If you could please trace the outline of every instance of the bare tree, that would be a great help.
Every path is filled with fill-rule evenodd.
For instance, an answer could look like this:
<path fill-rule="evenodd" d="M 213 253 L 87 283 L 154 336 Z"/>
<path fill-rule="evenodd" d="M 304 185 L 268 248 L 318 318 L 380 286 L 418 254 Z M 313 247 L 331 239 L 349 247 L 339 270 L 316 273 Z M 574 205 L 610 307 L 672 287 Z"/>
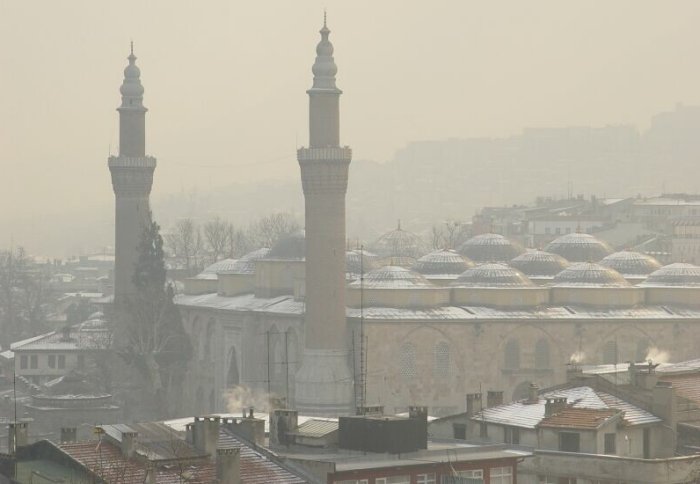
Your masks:
<path fill-rule="evenodd" d="M 301 226 L 293 215 L 289 213 L 275 213 L 259 219 L 251 224 L 248 231 L 250 240 L 255 247 L 270 247 L 278 240 L 299 230 Z"/>
<path fill-rule="evenodd" d="M 217 261 L 225 255 L 228 244 L 228 239 L 230 234 L 229 227 L 231 224 L 223 220 L 219 217 L 216 218 L 205 223 L 203 227 L 204 237 L 206 242 L 207 250 L 211 258 L 212 263 Z"/>
<path fill-rule="evenodd" d="M 468 232 L 467 227 L 463 222 L 456 220 L 448 220 L 439 225 L 433 225 L 431 233 L 432 235 L 432 245 L 434 249 L 455 249 L 464 241 L 468 238 Z"/>
<path fill-rule="evenodd" d="M 228 258 L 238 258 L 254 249 L 252 246 L 249 236 L 245 231 L 236 227 L 231 223 L 229 223 L 227 228 L 228 232 L 226 252 Z"/>
<path fill-rule="evenodd" d="M 199 266 L 199 260 L 201 256 L 203 243 L 200 228 L 196 225 L 192 219 L 188 218 L 177 222 L 172 232 L 166 235 L 166 239 L 169 249 L 173 252 L 175 256 L 183 258 L 185 263 L 185 267 L 188 274 L 192 275 Z"/>

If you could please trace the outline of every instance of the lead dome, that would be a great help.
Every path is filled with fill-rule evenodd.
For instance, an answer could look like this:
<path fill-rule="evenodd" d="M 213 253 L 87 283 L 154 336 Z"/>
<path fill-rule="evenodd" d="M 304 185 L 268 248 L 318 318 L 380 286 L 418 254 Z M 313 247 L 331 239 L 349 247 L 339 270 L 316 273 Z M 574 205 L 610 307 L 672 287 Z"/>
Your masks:
<path fill-rule="evenodd" d="M 690 287 L 696 287 L 700 286 L 700 267 L 692 264 L 684 263 L 672 263 L 661 268 L 651 273 L 644 283 L 640 284 L 644 286 L 667 286 L 671 287 L 675 286 Z"/>
<path fill-rule="evenodd" d="M 367 273 L 378 267 L 377 258 L 378 260 L 377 254 L 359 249 L 346 251 L 346 273 L 353 277 L 358 277 L 363 273 Z"/>
<path fill-rule="evenodd" d="M 661 268 L 661 264 L 654 258 L 648 255 L 632 251 L 620 251 L 607 256 L 601 260 L 600 264 L 607 267 L 614 269 L 624 276 L 629 277 L 644 277 Z"/>
<path fill-rule="evenodd" d="M 375 241 L 371 246 L 371 250 L 381 257 L 397 259 L 402 263 L 409 259 L 416 259 L 424 255 L 427 251 L 425 243 L 420 236 L 409 231 L 403 230 L 400 223 L 396 229 L 384 234 Z"/>
<path fill-rule="evenodd" d="M 526 252 L 511 260 L 510 265 L 519 270 L 529 277 L 553 277 L 569 266 L 569 262 L 561 256 L 544 251 L 535 250 Z"/>
<path fill-rule="evenodd" d="M 626 287 L 630 285 L 622 275 L 615 270 L 597 263 L 583 262 L 579 262 L 571 265 L 555 276 L 553 280 L 554 285 L 563 286 L 611 287 Z"/>
<path fill-rule="evenodd" d="M 474 267 L 474 263 L 454 250 L 450 249 L 445 249 L 432 252 L 424 256 L 419 258 L 411 268 L 414 271 L 424 275 L 452 275 L 456 276 L 462 273 L 469 268 Z"/>
<path fill-rule="evenodd" d="M 523 248 L 501 235 L 492 233 L 485 233 L 473 237 L 468 240 L 458 247 L 458 252 L 467 257 L 476 263 L 485 262 L 508 263 L 513 258 L 524 252 Z"/>
<path fill-rule="evenodd" d="M 528 287 L 533 285 L 526 275 L 516 269 L 504 264 L 496 263 L 489 263 L 476 266 L 467 270 L 460 275 L 453 285 L 461 287 Z"/>
<path fill-rule="evenodd" d="M 357 280 L 348 285 L 353 288 L 378 289 L 401 289 L 416 288 L 433 287 L 435 286 L 422 275 L 405 268 L 397 266 L 385 266 L 371 271 L 365 276 L 364 281 Z"/>
<path fill-rule="evenodd" d="M 613 252 L 612 248 L 606 243 L 589 234 L 581 233 L 571 233 L 559 237 L 552 241 L 545 247 L 545 251 L 559 255 L 571 262 L 597 262 Z"/>

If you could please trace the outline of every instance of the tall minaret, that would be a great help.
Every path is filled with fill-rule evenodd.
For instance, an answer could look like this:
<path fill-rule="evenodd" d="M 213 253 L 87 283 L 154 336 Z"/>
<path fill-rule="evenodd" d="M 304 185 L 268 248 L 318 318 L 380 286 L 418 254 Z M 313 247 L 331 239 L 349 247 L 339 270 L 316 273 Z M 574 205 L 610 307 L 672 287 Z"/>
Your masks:
<path fill-rule="evenodd" d="M 337 70 L 333 56 L 333 47 L 328 38 L 330 31 L 327 27 L 324 14 L 324 24 L 320 32 L 322 37 L 316 49 L 317 56 L 312 69 L 314 76 L 313 87 L 307 91 L 310 102 L 309 117 L 310 139 L 309 147 L 297 150 L 305 199 L 306 256 L 306 282 L 305 347 L 301 367 L 296 376 L 295 403 L 300 412 L 307 414 L 326 415 L 350 414 L 353 407 L 353 383 L 348 350 L 345 305 L 345 197 L 352 150 L 339 144 L 339 98 L 342 92 L 336 87 L 335 78 Z"/>
<path fill-rule="evenodd" d="M 132 43 L 128 58 L 129 64 L 124 71 L 124 80 L 120 90 L 122 97 L 122 103 L 118 109 L 120 121 L 119 156 L 110 156 L 108 161 L 116 202 L 114 291 L 115 303 L 122 302 L 135 292 L 132 279 L 138 256 L 137 248 L 144 226 L 150 222 L 149 194 L 151 190 L 156 159 L 145 155 L 145 115 L 147 110 L 143 105 L 143 87 L 140 80 L 140 71 L 135 62 Z"/>

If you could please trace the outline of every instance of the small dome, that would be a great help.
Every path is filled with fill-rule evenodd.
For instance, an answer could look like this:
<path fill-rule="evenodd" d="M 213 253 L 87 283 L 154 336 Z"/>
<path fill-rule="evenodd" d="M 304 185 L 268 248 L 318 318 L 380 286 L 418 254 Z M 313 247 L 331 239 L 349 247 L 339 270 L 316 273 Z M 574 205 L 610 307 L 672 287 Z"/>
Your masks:
<path fill-rule="evenodd" d="M 405 268 L 397 266 L 386 266 L 373 270 L 366 274 L 364 281 L 356 280 L 349 284 L 350 287 L 357 288 L 363 287 L 367 289 L 401 289 L 418 288 L 435 287 L 424 276 Z"/>
<path fill-rule="evenodd" d="M 457 279 L 453 285 L 460 287 L 526 287 L 533 286 L 533 283 L 520 271 L 504 264 L 496 263 L 487 263 L 478 265 L 463 272 Z"/>
<path fill-rule="evenodd" d="M 607 256 L 599 264 L 614 269 L 624 276 L 633 276 L 644 277 L 661 268 L 661 264 L 653 257 L 638 252 L 630 251 L 620 251 Z"/>
<path fill-rule="evenodd" d="M 427 253 L 427 248 L 424 241 L 417 235 L 411 232 L 401 229 L 400 224 L 397 229 L 391 231 L 383 235 L 372 244 L 371 250 L 381 257 L 405 259 L 405 258 L 416 259 Z"/>
<path fill-rule="evenodd" d="M 377 261 L 378 257 L 374 253 L 358 249 L 346 251 L 346 273 L 358 276 L 364 272 L 365 274 L 377 268 L 378 264 Z"/>
<path fill-rule="evenodd" d="M 265 258 L 269 254 L 270 250 L 269 248 L 261 248 L 248 253 L 243 256 L 234 263 L 229 270 L 221 271 L 227 274 L 254 274 L 255 270 L 255 261 Z"/>
<path fill-rule="evenodd" d="M 265 259 L 293 259 L 300 260 L 305 258 L 305 234 L 304 230 L 299 230 L 299 231 L 282 238 L 275 243 L 269 251 Z"/>
<path fill-rule="evenodd" d="M 642 285 L 645 286 L 676 286 L 695 287 L 700 286 L 700 267 L 692 264 L 684 263 L 674 263 L 665 266 L 651 273 Z"/>
<path fill-rule="evenodd" d="M 526 252 L 513 259 L 510 263 L 511 266 L 519 270 L 529 277 L 553 277 L 569 266 L 568 261 L 559 255 L 543 251 L 535 250 Z"/>
<path fill-rule="evenodd" d="M 446 249 L 432 252 L 418 259 L 411 269 L 414 271 L 424 275 L 459 275 L 469 268 L 474 267 L 474 263 L 454 250 Z"/>
<path fill-rule="evenodd" d="M 546 251 L 559 255 L 571 262 L 597 262 L 613 252 L 610 246 L 605 242 L 600 240 L 589 234 L 583 233 L 570 233 L 557 238 L 548 244 L 545 248 Z"/>
<path fill-rule="evenodd" d="M 555 285 L 568 286 L 625 287 L 630 285 L 622 275 L 613 269 L 599 264 L 587 262 L 581 262 L 573 264 L 556 275 L 553 280 Z"/>
<path fill-rule="evenodd" d="M 488 233 L 484 233 L 473 237 L 465 242 L 458 248 L 458 252 L 477 263 L 484 262 L 489 262 L 506 263 L 524 251 L 521 247 L 503 236 L 498 234 Z"/>

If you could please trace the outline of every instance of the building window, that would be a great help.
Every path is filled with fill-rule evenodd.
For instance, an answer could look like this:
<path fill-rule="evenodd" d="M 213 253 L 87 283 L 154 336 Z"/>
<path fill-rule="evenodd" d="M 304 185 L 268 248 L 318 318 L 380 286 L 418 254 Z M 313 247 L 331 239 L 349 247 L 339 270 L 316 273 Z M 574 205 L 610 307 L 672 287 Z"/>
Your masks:
<path fill-rule="evenodd" d="M 434 374 L 437 376 L 446 376 L 449 374 L 450 366 L 450 351 L 448 343 L 444 342 L 440 342 L 435 346 L 434 351 Z"/>
<path fill-rule="evenodd" d="M 480 437 L 483 438 L 488 438 L 488 426 L 485 422 L 481 422 L 480 425 Z"/>
<path fill-rule="evenodd" d="M 38 367 L 38 355 L 30 355 L 30 369 L 37 369 Z"/>
<path fill-rule="evenodd" d="M 549 345 L 547 340 L 543 338 L 543 339 L 538 340 L 535 346 L 535 368 L 540 369 L 546 369 L 550 368 L 550 352 Z"/>
<path fill-rule="evenodd" d="M 559 450 L 565 452 L 580 452 L 580 436 L 578 433 L 568 432 L 560 432 L 559 435 Z"/>
<path fill-rule="evenodd" d="M 65 355 L 59 355 L 58 358 L 58 368 L 60 369 L 64 369 L 65 367 L 66 360 L 65 359 Z"/>
<path fill-rule="evenodd" d="M 518 341 L 514 339 L 510 339 L 507 343 L 505 347 L 504 354 L 504 367 L 507 369 L 516 369 L 520 368 L 520 350 Z"/>
<path fill-rule="evenodd" d="M 410 343 L 405 343 L 400 350 L 399 362 L 400 366 L 400 372 L 403 377 L 411 378 L 416 376 L 416 349 L 414 345 Z"/>
<path fill-rule="evenodd" d="M 53 369 L 56 368 L 56 356 L 54 355 L 49 355 L 48 358 L 48 366 Z"/>
<path fill-rule="evenodd" d="M 416 477 L 416 484 L 436 484 L 437 480 L 436 479 L 436 474 L 432 473 L 430 474 L 418 474 Z"/>
<path fill-rule="evenodd" d="M 466 424 L 456 423 L 454 424 L 453 425 L 453 438 L 456 439 L 465 440 L 466 438 Z"/>
<path fill-rule="evenodd" d="M 504 427 L 504 441 L 505 443 L 518 445 L 520 443 L 519 428 L 515 427 Z"/>
<path fill-rule="evenodd" d="M 618 349 L 616 341 L 609 341 L 605 343 L 603 350 L 603 364 L 616 364 L 618 361 Z"/>
<path fill-rule="evenodd" d="M 20 369 L 27 369 L 28 365 L 28 357 L 25 355 L 21 355 L 20 360 Z"/>
<path fill-rule="evenodd" d="M 411 475 L 401 475 L 399 476 L 392 476 L 380 478 L 375 478 L 375 484 L 411 484 Z"/>
<path fill-rule="evenodd" d="M 475 480 L 483 480 L 484 473 L 483 469 L 478 469 L 474 470 L 465 470 L 457 471 L 457 477 Z"/>
<path fill-rule="evenodd" d="M 489 480 L 490 484 L 512 484 L 513 480 L 513 471 L 512 467 L 497 467 L 489 469 L 490 478 Z"/>
<path fill-rule="evenodd" d="M 604 436 L 604 454 L 616 454 L 616 433 L 606 433 Z"/>

